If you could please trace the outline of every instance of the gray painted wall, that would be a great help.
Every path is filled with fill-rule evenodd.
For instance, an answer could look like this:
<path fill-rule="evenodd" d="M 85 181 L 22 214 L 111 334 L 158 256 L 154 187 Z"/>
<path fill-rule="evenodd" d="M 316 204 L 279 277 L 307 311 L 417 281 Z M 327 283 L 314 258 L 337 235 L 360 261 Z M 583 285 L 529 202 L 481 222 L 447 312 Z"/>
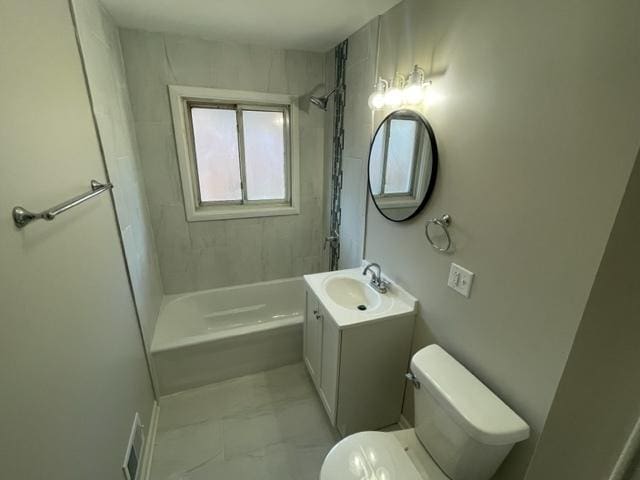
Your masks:
<path fill-rule="evenodd" d="M 248 46 L 225 42 L 213 42 L 187 37 L 121 29 L 121 39 L 152 223 L 157 245 L 165 293 L 175 293 L 296 276 L 322 269 L 323 204 L 324 112 L 309 105 L 307 93 L 322 87 L 324 81 L 324 59 L 321 54 L 297 51 L 276 50 L 258 46 Z M 167 88 L 172 84 L 302 95 L 300 114 L 301 214 L 292 216 L 186 223 Z"/>
<path fill-rule="evenodd" d="M 382 29 L 379 74 L 389 79 L 396 70 L 408 73 L 415 62 L 427 69 L 443 101 L 423 110 L 434 128 L 440 152 L 440 170 L 435 194 L 424 212 L 413 221 L 397 224 L 385 220 L 369 202 L 366 227 L 365 258 L 382 263 L 383 270 L 419 298 L 421 309 L 416 327 L 414 349 L 436 341 L 453 354 L 528 421 L 532 428 L 532 439 L 516 448 L 496 478 L 522 478 L 546 418 L 575 335 L 639 145 L 640 66 L 637 59 L 640 6 L 636 1 L 555 2 L 439 0 L 406 0 L 381 17 Z M 452 215 L 455 252 L 447 255 L 436 253 L 424 239 L 425 220 L 446 213 Z M 466 299 L 445 286 L 452 260 L 477 273 L 471 299 Z M 362 136 L 361 152 L 372 129 L 363 116 L 351 138 Z M 363 88 L 373 80 L 364 69 L 358 79 L 350 76 L 348 90 Z M 347 99 L 364 108 L 370 87 L 359 97 Z M 408 395 L 404 415 L 412 419 L 412 395 Z M 375 126 L 388 112 L 376 113 Z"/>
<path fill-rule="evenodd" d="M 113 193 L 130 276 L 140 320 L 144 331 L 147 348 L 151 345 L 163 292 L 158 261 L 141 170 L 122 55 L 118 30 L 112 18 L 97 0 L 73 0 L 77 27 L 94 111 L 109 177 L 115 187 Z"/>
<path fill-rule="evenodd" d="M 640 294 L 640 279 L 637 274 L 640 258 L 640 159 L 639 155 L 619 211 L 565 369 L 544 430 L 527 476 L 527 480 L 549 480 L 573 478 L 596 480 L 608 478 L 640 413 Z"/>
<path fill-rule="evenodd" d="M 3 151 L 0 166 L 0 339 L 0 425 L 0 462 L 3 478 L 31 480 L 110 480 L 122 478 L 121 466 L 134 414 L 140 411 L 143 423 L 148 425 L 153 398 L 133 302 L 128 283 L 112 202 L 106 193 L 48 222 L 39 221 L 18 232 L 13 225 L 9 209 L 17 203 L 33 209 L 45 208 L 87 190 L 90 179 L 104 180 L 105 172 L 96 137 L 69 8 L 66 0 L 5 0 L 0 3 L 0 64 L 6 73 L 0 77 L 0 142 Z"/>

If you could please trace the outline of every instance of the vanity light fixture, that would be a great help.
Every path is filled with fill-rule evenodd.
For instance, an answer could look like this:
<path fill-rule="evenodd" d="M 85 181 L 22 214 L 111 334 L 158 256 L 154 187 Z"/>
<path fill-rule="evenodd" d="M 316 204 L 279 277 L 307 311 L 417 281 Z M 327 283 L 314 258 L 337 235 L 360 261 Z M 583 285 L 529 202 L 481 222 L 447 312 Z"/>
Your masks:
<path fill-rule="evenodd" d="M 380 76 L 374 87 L 375 91 L 369 96 L 368 102 L 369 106 L 372 110 L 379 110 L 385 107 L 397 108 L 403 105 L 418 105 L 426 101 L 429 95 L 426 88 L 432 83 L 429 80 L 425 81 L 425 71 L 416 64 L 411 72 L 406 78 L 401 74 L 396 72 L 391 83 Z"/>

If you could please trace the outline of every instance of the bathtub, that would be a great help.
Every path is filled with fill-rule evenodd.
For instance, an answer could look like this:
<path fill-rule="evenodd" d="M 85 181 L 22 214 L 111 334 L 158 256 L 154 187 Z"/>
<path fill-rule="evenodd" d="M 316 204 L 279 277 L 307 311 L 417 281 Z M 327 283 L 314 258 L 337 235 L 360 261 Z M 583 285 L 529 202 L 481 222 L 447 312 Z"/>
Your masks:
<path fill-rule="evenodd" d="M 151 356 L 160 394 L 163 395 L 281 366 L 302 361 L 302 329 L 304 309 L 304 290 L 302 277 L 287 279 L 166 296 L 161 307 L 151 347 Z"/>

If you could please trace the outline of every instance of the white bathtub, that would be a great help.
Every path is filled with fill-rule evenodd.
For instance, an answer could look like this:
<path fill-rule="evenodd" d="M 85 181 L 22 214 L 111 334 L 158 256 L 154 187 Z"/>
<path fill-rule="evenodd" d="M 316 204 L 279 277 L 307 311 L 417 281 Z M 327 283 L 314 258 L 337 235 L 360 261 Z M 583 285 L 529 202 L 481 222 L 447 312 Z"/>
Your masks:
<path fill-rule="evenodd" d="M 152 357 L 161 395 L 301 361 L 302 357 L 302 330 L 304 302 L 304 289 L 302 278 L 288 279 L 167 296 L 163 300 L 151 348 Z"/>

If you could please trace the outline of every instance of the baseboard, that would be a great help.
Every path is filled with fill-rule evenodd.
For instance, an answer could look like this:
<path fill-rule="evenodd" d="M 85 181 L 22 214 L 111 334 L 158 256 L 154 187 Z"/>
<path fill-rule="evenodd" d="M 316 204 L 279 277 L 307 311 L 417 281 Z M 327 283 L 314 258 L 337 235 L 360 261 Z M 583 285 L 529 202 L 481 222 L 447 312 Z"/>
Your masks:
<path fill-rule="evenodd" d="M 142 468 L 140 472 L 140 480 L 150 480 L 151 466 L 154 450 L 155 440 L 159 416 L 160 411 L 160 407 L 157 401 L 154 401 L 154 403 L 146 435 L 142 464 Z"/>
<path fill-rule="evenodd" d="M 398 421 L 398 425 L 404 429 L 408 429 L 412 428 L 412 426 L 408 420 L 401 414 L 399 419 Z"/>

